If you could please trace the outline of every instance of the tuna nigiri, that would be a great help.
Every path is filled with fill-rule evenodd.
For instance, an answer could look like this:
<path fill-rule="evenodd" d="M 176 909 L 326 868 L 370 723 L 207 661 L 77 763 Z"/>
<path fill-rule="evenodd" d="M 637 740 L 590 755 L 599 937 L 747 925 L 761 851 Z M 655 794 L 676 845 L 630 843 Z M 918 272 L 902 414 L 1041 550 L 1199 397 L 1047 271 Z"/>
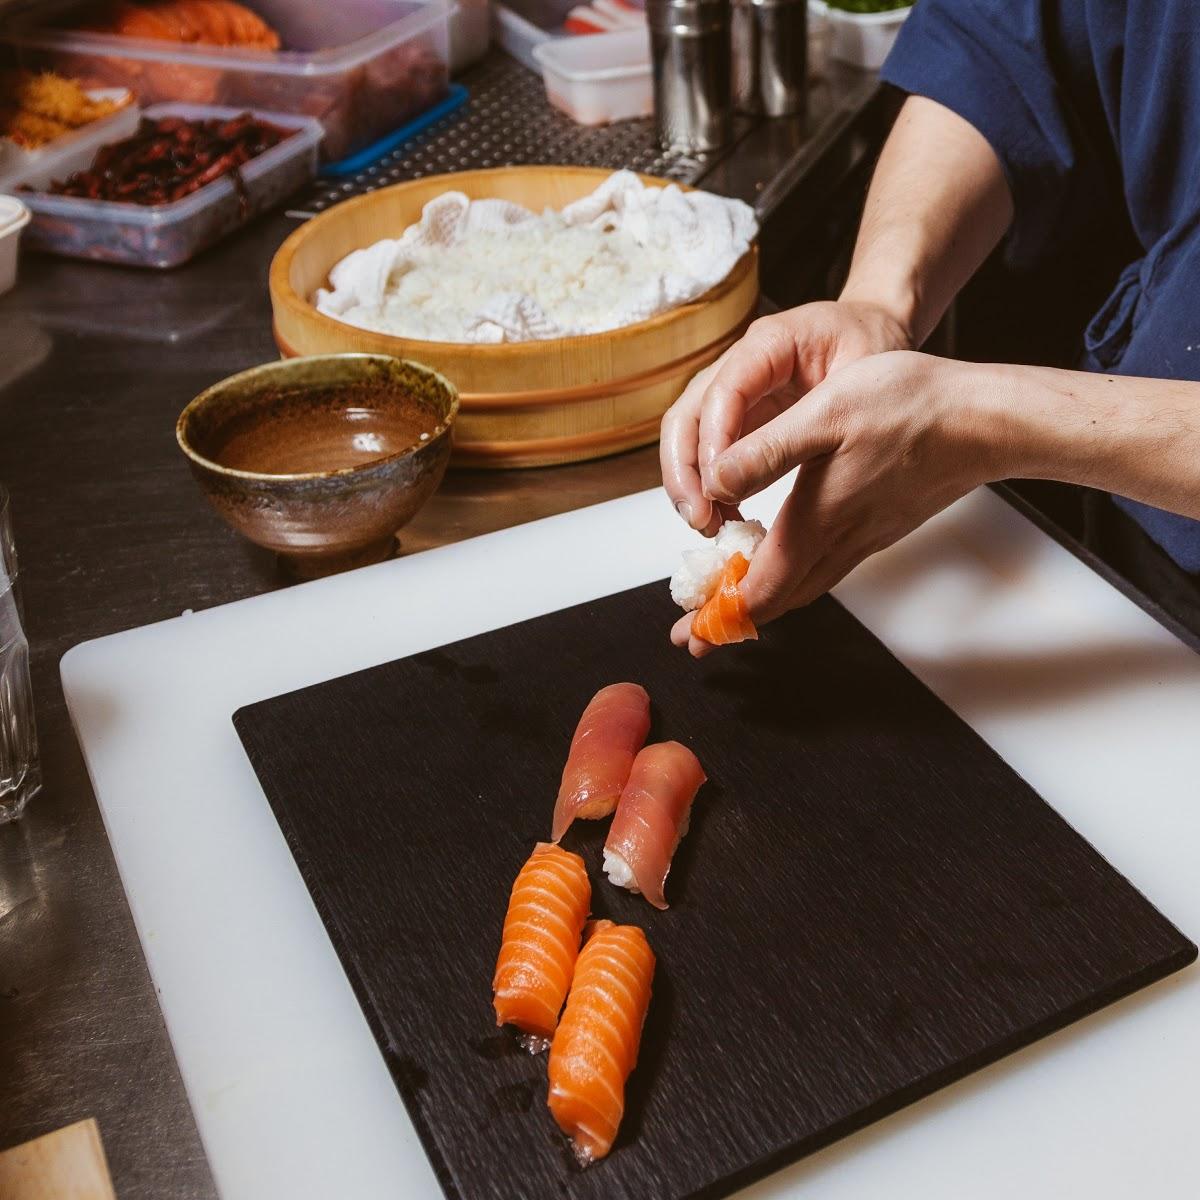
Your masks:
<path fill-rule="evenodd" d="M 534 1047 L 552 1036 L 572 979 L 582 931 L 590 910 L 591 890 L 585 865 L 581 857 L 548 843 L 539 843 L 517 876 L 509 902 L 493 984 L 496 1025 L 512 1024 L 531 1037 Z"/>
<path fill-rule="evenodd" d="M 749 615 L 746 603 L 739 589 L 739 585 L 749 569 L 749 562 L 742 554 L 736 553 L 728 560 L 716 592 L 694 616 L 691 628 L 692 635 L 713 645 L 722 645 L 757 639 L 758 633 Z"/>
<path fill-rule="evenodd" d="M 765 537 L 765 528 L 757 521 L 730 521 L 723 525 L 711 543 L 684 552 L 683 563 L 670 582 L 672 598 L 685 610 L 695 612 L 691 629 L 694 636 L 715 645 L 754 639 L 758 636 L 739 588 L 753 555 Z"/>
<path fill-rule="evenodd" d="M 675 851 L 688 828 L 692 803 L 706 776 L 694 752 L 676 741 L 647 746 L 639 753 L 619 803 L 604 849 L 604 870 L 613 884 L 640 892 L 659 910 L 669 907 L 663 890 Z"/>
<path fill-rule="evenodd" d="M 583 1166 L 605 1156 L 611 1148 L 623 1116 L 625 1083 L 636 1063 L 643 1025 L 649 1004 L 655 959 L 643 932 L 637 927 L 598 921 L 578 957 L 573 985 L 550 1050 L 548 1105 L 557 1124 L 572 1140 L 576 1156 Z"/>
<path fill-rule="evenodd" d="M 644 688 L 632 683 L 617 683 L 601 689 L 588 704 L 575 731 L 562 777 L 553 817 L 552 840 L 558 842 L 576 818 L 600 818 L 612 814 L 630 773 L 635 756 L 643 744 L 650 728 L 650 699 Z"/>

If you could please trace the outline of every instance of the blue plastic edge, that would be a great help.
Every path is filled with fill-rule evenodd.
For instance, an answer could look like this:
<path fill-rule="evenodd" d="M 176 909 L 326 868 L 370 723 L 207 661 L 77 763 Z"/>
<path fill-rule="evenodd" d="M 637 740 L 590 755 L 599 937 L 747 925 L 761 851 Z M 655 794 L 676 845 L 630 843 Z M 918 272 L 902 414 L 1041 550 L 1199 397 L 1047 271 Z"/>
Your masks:
<path fill-rule="evenodd" d="M 469 96 L 468 88 L 460 84 L 451 84 L 447 95 L 439 102 L 409 122 L 356 153 L 335 162 L 323 164 L 319 175 L 324 178 L 340 178 L 357 173 L 376 162 L 385 155 L 423 131 L 464 104 Z"/>

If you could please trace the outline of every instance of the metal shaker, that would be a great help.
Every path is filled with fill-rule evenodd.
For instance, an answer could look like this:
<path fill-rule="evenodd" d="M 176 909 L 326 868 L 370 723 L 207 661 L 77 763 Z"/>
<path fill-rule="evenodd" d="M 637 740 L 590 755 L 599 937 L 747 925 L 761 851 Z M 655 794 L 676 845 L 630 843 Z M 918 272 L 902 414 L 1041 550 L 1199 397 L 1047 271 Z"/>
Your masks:
<path fill-rule="evenodd" d="M 804 113 L 806 106 L 807 0 L 732 0 L 732 35 L 734 98 L 737 109 L 747 113 L 774 117 Z"/>
<path fill-rule="evenodd" d="M 730 0 L 647 0 L 646 11 L 650 34 L 656 120 L 659 138 L 665 149 L 696 153 L 719 149 L 729 142 L 732 132 Z"/>

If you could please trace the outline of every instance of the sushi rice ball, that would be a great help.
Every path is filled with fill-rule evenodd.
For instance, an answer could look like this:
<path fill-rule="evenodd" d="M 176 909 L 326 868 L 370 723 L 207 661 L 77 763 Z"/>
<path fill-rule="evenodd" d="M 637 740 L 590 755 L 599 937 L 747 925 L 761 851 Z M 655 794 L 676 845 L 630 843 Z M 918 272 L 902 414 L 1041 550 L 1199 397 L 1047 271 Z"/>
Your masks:
<path fill-rule="evenodd" d="M 671 598 L 685 611 L 694 611 L 703 607 L 716 591 L 727 563 L 736 554 L 741 554 L 748 562 L 765 537 L 766 529 L 758 520 L 725 522 L 714 538 L 701 547 L 683 551 L 683 563 L 670 579 Z"/>

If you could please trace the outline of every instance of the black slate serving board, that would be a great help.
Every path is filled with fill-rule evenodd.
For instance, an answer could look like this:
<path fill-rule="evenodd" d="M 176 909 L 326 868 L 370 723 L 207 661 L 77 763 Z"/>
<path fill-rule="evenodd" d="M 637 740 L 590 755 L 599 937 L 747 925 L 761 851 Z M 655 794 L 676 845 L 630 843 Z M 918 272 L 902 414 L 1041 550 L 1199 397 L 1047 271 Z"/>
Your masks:
<path fill-rule="evenodd" d="M 675 610 L 660 582 L 257 704 L 235 713 L 235 724 L 385 1055 L 447 1196 L 504 1200 L 561 1196 L 640 1200 L 721 1196 L 1192 961 L 1197 950 L 864 628 L 829 598 L 776 624 L 764 640 L 693 662 L 665 641 Z M 654 995 L 621 1135 L 611 1156 L 584 1172 L 575 1167 L 544 1105 L 545 1057 L 531 1058 L 493 1024 L 489 988 L 509 887 L 534 842 L 547 836 L 559 774 L 578 714 L 599 686 L 626 679 L 643 682 L 654 701 L 653 739 L 675 738 L 695 748 L 709 774 L 667 887 L 672 909 L 662 913 L 604 880 L 598 862 L 607 822 L 577 823 L 564 843 L 589 861 L 596 914 L 643 925 L 658 956 Z"/>

